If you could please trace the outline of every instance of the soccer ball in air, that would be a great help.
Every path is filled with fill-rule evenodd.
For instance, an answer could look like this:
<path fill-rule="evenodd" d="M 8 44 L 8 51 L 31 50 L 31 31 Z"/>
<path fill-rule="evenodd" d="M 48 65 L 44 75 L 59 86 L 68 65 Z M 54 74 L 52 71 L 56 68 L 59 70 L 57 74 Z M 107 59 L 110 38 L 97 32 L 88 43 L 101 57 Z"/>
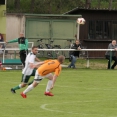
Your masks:
<path fill-rule="evenodd" d="M 84 18 L 78 18 L 77 21 L 78 24 L 85 24 L 85 22 L 86 22 Z"/>

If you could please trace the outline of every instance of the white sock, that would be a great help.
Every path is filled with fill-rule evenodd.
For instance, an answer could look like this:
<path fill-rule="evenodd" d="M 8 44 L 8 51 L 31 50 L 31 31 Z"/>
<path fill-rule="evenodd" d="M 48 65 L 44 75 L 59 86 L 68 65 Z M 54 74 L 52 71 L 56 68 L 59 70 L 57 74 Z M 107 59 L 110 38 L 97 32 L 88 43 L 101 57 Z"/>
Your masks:
<path fill-rule="evenodd" d="M 53 82 L 52 80 L 49 80 L 47 84 L 46 91 L 47 92 L 49 92 Z"/>
<path fill-rule="evenodd" d="M 25 94 L 32 90 L 34 88 L 32 84 L 28 86 L 23 92 L 23 94 Z"/>
<path fill-rule="evenodd" d="M 22 88 L 21 85 L 22 84 L 19 84 L 19 88 Z"/>

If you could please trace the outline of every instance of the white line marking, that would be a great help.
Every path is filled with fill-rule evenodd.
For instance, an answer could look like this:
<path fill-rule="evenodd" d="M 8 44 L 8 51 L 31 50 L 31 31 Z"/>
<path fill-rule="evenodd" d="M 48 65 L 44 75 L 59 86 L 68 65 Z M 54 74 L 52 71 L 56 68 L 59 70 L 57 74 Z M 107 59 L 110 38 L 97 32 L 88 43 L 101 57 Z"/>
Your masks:
<path fill-rule="evenodd" d="M 46 106 L 50 104 L 44 104 L 40 106 L 42 107 L 41 108 L 48 111 L 51 111 L 63 113 L 74 114 L 81 114 L 81 113 L 69 112 L 62 111 L 58 110 L 48 109 Z M 83 112 L 83 115 L 87 115 L 89 114 L 84 114 Z"/>
<path fill-rule="evenodd" d="M 95 102 L 106 101 L 108 100 L 94 100 L 90 101 L 81 101 L 67 102 L 58 103 L 48 104 L 44 104 L 39 107 L 47 111 L 51 111 L 63 113 L 74 114 L 87 115 L 95 115 L 104 116 L 104 114 L 99 114 L 95 113 L 95 114 L 90 113 L 90 114 L 86 113 L 82 113 L 80 112 L 78 113 L 74 112 L 70 111 L 72 112 L 67 112 L 60 110 L 56 110 L 48 108 L 47 107 L 47 106 L 52 105 L 56 105 L 66 103 L 70 104 L 71 102 L 72 104 L 77 102 L 82 104 L 83 103 L 90 103 Z M 110 98 L 109 100 L 111 100 Z"/>

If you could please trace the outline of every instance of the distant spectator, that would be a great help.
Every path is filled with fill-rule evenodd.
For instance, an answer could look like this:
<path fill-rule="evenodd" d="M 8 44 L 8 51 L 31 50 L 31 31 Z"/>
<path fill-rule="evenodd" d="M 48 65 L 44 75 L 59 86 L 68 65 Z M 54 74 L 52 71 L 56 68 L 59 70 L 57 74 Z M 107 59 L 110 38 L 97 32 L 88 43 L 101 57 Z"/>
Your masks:
<path fill-rule="evenodd" d="M 20 51 L 19 55 L 20 53 L 20 59 L 24 66 L 25 66 L 25 63 L 26 57 L 28 53 L 28 39 L 24 37 L 24 33 L 20 33 L 20 34 L 19 38 L 14 39 L 7 42 L 8 43 L 13 43 L 18 42 L 19 47 Z"/>
<path fill-rule="evenodd" d="M 2 49 L 5 47 L 4 44 L 5 43 L 0 43 L 0 50 L 0 54 L 4 53 L 3 52 L 3 50 L 1 50 Z M 4 42 L 3 36 L 0 32 L 0 42 Z"/>
<path fill-rule="evenodd" d="M 0 71 L 2 68 L 2 63 L 0 59 Z"/>
<path fill-rule="evenodd" d="M 68 65 L 68 68 L 74 68 L 75 69 L 76 68 L 75 64 L 77 59 L 79 56 L 80 51 L 70 51 L 69 54 L 69 59 L 71 63 Z M 74 44 L 72 45 L 71 49 L 81 50 L 81 45 L 79 41 L 80 40 L 76 40 Z"/>
<path fill-rule="evenodd" d="M 7 70 L 5 69 L 7 68 L 3 67 L 2 62 L 0 59 L 0 70 Z"/>
<path fill-rule="evenodd" d="M 117 47 L 116 40 L 112 40 L 112 42 L 108 45 L 108 49 L 115 49 L 115 51 L 109 51 L 108 50 L 105 54 L 106 59 L 108 59 L 108 65 L 107 69 L 111 69 L 109 68 L 114 69 L 117 64 L 117 60 L 116 53 Z M 115 61 L 114 62 L 112 66 L 110 64 L 110 60 L 111 52 L 112 52 L 112 55 L 111 60 Z"/>

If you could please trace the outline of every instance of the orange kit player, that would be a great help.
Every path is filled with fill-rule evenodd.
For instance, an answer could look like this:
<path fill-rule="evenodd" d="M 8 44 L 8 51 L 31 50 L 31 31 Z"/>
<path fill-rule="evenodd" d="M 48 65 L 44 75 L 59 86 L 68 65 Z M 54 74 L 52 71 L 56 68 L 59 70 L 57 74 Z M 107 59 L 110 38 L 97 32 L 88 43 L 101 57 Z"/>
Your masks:
<path fill-rule="evenodd" d="M 47 84 L 46 90 L 44 94 L 48 96 L 54 96 L 50 91 L 54 86 L 56 80 L 60 73 L 61 69 L 61 64 L 64 62 L 65 58 L 65 57 L 61 55 L 57 58 L 59 59 L 51 60 L 47 60 L 43 62 L 40 62 L 40 66 L 41 65 L 37 70 L 34 78 L 34 82 L 25 89 L 21 94 L 22 97 L 25 98 L 27 97 L 26 94 L 38 85 L 43 78 L 48 78 L 49 80 Z M 54 72 L 54 75 L 51 73 Z M 36 66 L 31 66 L 34 67 Z M 39 63 L 38 64 L 39 66 Z"/>

